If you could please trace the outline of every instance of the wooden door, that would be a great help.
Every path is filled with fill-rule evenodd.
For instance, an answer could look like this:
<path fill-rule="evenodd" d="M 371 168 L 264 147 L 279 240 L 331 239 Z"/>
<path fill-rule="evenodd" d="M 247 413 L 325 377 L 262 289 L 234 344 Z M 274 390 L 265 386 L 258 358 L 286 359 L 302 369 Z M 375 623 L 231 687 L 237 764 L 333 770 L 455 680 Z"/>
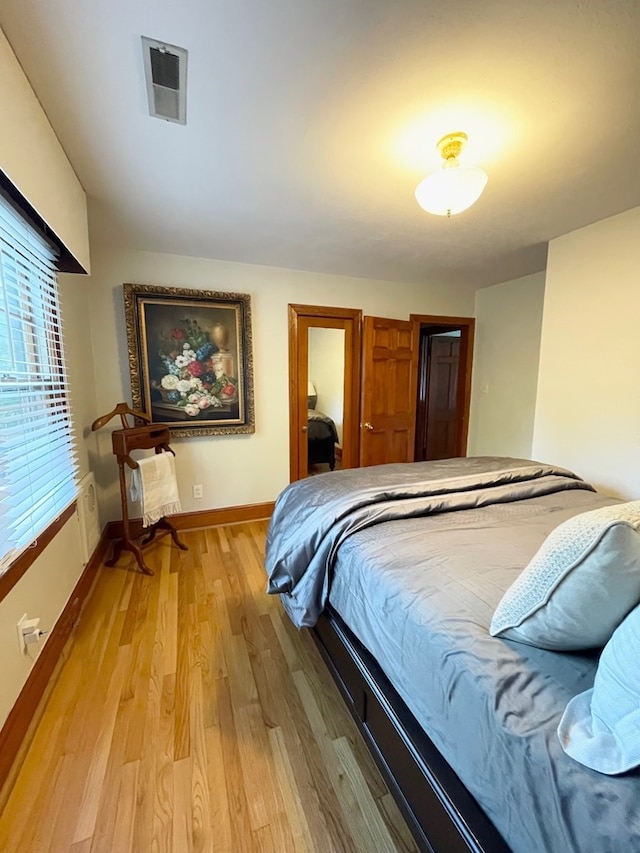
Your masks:
<path fill-rule="evenodd" d="M 360 454 L 360 465 L 365 466 L 395 462 L 413 461 L 414 453 L 416 384 L 418 348 L 416 338 L 416 324 L 412 322 L 373 317 L 364 317 L 363 338 Z"/>
<path fill-rule="evenodd" d="M 460 344 L 460 338 L 444 336 L 431 336 L 429 340 L 426 421 L 425 460 L 434 460 L 455 457 L 457 453 L 457 398 Z"/>

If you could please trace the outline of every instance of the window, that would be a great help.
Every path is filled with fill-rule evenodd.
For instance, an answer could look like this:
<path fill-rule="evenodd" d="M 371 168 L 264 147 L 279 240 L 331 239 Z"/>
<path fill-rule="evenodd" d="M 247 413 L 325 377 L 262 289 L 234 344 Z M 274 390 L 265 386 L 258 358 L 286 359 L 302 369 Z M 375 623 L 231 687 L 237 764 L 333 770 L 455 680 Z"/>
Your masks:
<path fill-rule="evenodd" d="M 0 196 L 0 573 L 47 528 L 76 497 L 76 457 L 70 419 L 66 372 L 63 353 L 62 326 L 55 269 L 56 252 L 1 194 Z"/>

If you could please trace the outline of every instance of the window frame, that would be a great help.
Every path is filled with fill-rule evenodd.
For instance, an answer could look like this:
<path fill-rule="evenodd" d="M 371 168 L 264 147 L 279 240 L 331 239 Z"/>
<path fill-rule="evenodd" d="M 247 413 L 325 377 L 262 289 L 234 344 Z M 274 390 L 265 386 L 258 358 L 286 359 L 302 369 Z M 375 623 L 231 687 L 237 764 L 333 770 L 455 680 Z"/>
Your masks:
<path fill-rule="evenodd" d="M 42 526 L 36 525 L 30 544 L 22 535 L 13 558 L 10 547 L 0 555 L 0 562 L 5 561 L 0 572 L 0 602 L 6 596 L 76 511 L 79 473 L 77 459 L 76 439 L 71 406 L 68 371 L 64 358 L 63 323 L 57 274 L 60 268 L 60 245 L 40 218 L 29 216 L 30 206 L 15 190 L 8 191 L 4 174 L 0 173 L 0 203 L 9 213 L 2 213 L 6 229 L 2 244 L 8 247 L 8 259 L 13 268 L 13 291 L 26 305 L 35 293 L 33 310 L 24 315 L 24 322 L 32 328 L 21 328 L 20 332 L 33 358 L 22 358 L 25 364 L 32 363 L 29 387 L 35 382 L 42 386 L 40 394 L 46 410 L 49 406 L 47 398 L 50 394 L 55 410 L 47 424 L 55 437 L 57 419 L 64 424 L 61 456 L 44 457 L 59 471 L 65 469 L 65 474 L 57 483 L 58 504 L 42 514 Z M 44 278 L 38 272 L 38 252 L 27 253 L 22 238 L 22 228 L 33 233 L 36 238 L 52 247 L 54 258 L 49 258 L 49 273 Z M 35 277 L 25 277 L 25 287 L 17 286 L 15 259 L 21 254 L 29 260 L 21 266 L 21 275 L 26 267 L 34 271 Z M 23 381 L 18 361 L 15 386 L 17 390 Z M 12 213 L 16 219 L 16 243 L 9 238 L 12 234 Z M 42 374 L 38 369 L 43 348 L 46 353 Z M 9 296 L 10 292 L 6 278 L 1 291 Z M 8 494 L 28 496 L 28 490 Z M 64 459 L 64 450 L 68 452 L 69 468 Z M 10 378 L 13 370 L 6 370 L 5 375 Z M 7 324 L 11 322 L 11 315 L 7 315 Z M 41 433 L 46 442 L 46 430 Z"/>

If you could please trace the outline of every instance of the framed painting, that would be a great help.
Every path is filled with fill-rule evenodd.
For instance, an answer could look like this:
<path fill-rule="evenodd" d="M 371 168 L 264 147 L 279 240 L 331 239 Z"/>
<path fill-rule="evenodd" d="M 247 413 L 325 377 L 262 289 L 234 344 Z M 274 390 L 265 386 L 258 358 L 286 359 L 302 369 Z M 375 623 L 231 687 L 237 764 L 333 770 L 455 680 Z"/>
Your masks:
<path fill-rule="evenodd" d="M 167 423 L 174 436 L 217 435 L 255 432 L 250 295 L 124 283 L 124 302 L 133 408 L 148 414 L 154 422 Z"/>

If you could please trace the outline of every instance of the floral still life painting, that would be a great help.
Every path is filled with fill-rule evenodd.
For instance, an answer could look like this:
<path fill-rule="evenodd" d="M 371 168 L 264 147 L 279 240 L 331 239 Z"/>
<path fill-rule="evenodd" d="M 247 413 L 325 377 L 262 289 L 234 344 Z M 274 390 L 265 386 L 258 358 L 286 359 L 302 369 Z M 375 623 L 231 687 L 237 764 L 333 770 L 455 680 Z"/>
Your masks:
<path fill-rule="evenodd" d="M 133 406 L 150 415 L 153 422 L 167 423 L 175 435 L 248 433 L 254 431 L 250 301 L 249 295 L 125 284 L 124 292 Z"/>

